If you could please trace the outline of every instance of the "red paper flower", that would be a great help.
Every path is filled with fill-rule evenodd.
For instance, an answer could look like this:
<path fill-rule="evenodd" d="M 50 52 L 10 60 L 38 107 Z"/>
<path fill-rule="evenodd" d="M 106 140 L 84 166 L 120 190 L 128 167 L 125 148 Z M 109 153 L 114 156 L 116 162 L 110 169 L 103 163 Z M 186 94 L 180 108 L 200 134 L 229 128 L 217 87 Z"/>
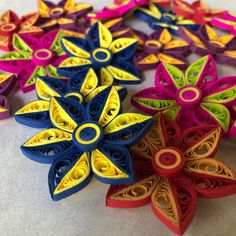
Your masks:
<path fill-rule="evenodd" d="M 12 50 L 12 42 L 13 34 L 16 33 L 26 34 L 35 35 L 42 35 L 43 31 L 40 27 L 34 26 L 38 20 L 39 18 L 39 14 L 37 13 L 31 13 L 24 16 L 20 19 L 17 15 L 17 14 L 10 10 L 8 10 L 0 16 L 0 49 L 5 51 L 9 51 Z"/>
<path fill-rule="evenodd" d="M 173 8 L 173 12 L 186 18 L 191 19 L 197 23 L 198 24 L 205 24 L 206 22 L 210 22 L 212 18 L 216 17 L 220 17 L 225 11 L 226 10 L 216 9 L 210 9 L 207 4 L 203 1 L 199 0 L 193 2 L 192 4 L 187 2 L 183 0 L 174 0 L 173 3 L 174 4 Z"/>
<path fill-rule="evenodd" d="M 139 207 L 151 203 L 153 211 L 158 218 L 168 227 L 177 234 L 182 234 L 191 222 L 195 212 L 197 201 L 197 197 L 212 198 L 224 197 L 231 194 L 236 193 L 236 173 L 224 164 L 212 158 L 215 155 L 219 141 L 220 133 L 220 127 L 203 125 L 194 127 L 181 132 L 179 127 L 176 123 L 160 113 L 155 116 L 154 125 L 141 141 L 130 149 L 136 170 L 137 183 L 126 186 L 111 186 L 107 194 L 107 206 L 115 207 L 130 208 Z"/>

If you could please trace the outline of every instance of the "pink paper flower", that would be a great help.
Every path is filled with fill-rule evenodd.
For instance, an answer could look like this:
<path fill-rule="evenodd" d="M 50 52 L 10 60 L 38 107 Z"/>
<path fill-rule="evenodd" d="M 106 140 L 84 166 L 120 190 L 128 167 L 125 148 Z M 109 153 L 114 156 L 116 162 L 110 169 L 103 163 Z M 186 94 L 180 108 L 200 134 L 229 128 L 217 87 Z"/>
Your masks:
<path fill-rule="evenodd" d="M 46 34 L 39 39 L 35 37 L 26 35 L 16 34 L 13 37 L 13 46 L 16 51 L 10 52 L 0 57 L 0 69 L 8 72 L 18 74 L 19 85 L 20 89 L 24 92 L 28 92 L 34 89 L 35 81 L 38 76 L 43 76 L 47 75 L 57 77 L 56 68 L 66 57 L 60 45 L 60 40 L 63 34 L 59 31 L 55 30 Z"/>

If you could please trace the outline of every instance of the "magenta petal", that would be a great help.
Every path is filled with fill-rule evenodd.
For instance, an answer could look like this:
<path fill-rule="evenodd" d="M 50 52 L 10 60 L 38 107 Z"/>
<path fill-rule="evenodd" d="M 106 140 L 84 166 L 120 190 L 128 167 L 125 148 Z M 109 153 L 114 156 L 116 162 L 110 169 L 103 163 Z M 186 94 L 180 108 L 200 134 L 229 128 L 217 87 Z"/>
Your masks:
<path fill-rule="evenodd" d="M 41 47 L 46 49 L 50 49 L 54 41 L 56 36 L 57 36 L 58 32 L 58 30 L 54 30 L 52 31 L 51 31 L 47 33 L 42 37 L 41 37 L 40 41 L 40 45 Z"/>
<path fill-rule="evenodd" d="M 24 86 L 25 84 L 29 79 L 32 75 L 36 67 L 34 64 L 30 64 L 27 68 L 23 69 L 18 75 L 18 81 L 20 89 L 24 92 L 29 92 L 28 91 L 27 89 L 27 91 L 25 90 L 25 86 Z"/>
<path fill-rule="evenodd" d="M 219 125 L 217 121 L 207 112 L 199 106 L 199 107 L 195 109 L 192 117 L 194 117 L 194 121 L 196 125 Z"/>
<path fill-rule="evenodd" d="M 159 91 L 164 88 L 169 91 L 169 94 L 173 94 L 172 95 L 174 98 L 177 93 L 177 89 L 170 76 L 166 69 L 165 70 L 164 64 L 161 63 L 157 68 L 155 76 L 155 85 L 158 91 Z"/>
<path fill-rule="evenodd" d="M 58 67 L 61 62 L 67 58 L 67 55 L 61 55 L 63 56 L 59 56 L 55 58 L 51 64 L 52 65 L 56 67 Z"/>
<path fill-rule="evenodd" d="M 26 43 L 33 51 L 37 49 L 38 47 L 39 49 L 39 39 L 33 36 L 31 36 L 27 34 L 19 34 L 21 39 L 25 42 L 23 43 Z"/>

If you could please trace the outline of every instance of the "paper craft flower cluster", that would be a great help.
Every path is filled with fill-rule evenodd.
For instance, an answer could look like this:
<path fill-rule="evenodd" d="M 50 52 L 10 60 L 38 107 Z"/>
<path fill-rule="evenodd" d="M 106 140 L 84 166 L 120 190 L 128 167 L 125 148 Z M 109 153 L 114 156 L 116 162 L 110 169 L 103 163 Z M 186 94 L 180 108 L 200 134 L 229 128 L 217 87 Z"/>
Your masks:
<path fill-rule="evenodd" d="M 152 209 L 155 215 L 169 228 L 178 235 L 182 235 L 191 222 L 196 210 L 197 202 L 197 197 L 206 198 L 217 198 L 226 196 L 236 193 L 236 173 L 220 161 L 213 159 L 217 149 L 221 132 L 219 126 L 205 125 L 197 126 L 187 129 L 183 133 L 177 123 L 160 113 L 157 113 L 154 118 L 154 124 L 141 141 L 134 146 L 130 148 L 131 154 L 136 172 L 137 181 L 133 185 L 116 186 L 112 185 L 108 191 L 106 199 L 106 203 L 108 207 L 131 208 L 136 208 L 151 203 Z"/>
<path fill-rule="evenodd" d="M 185 75 L 177 68 L 168 64 L 160 64 L 157 69 L 155 79 L 155 87 L 146 88 L 133 95 L 131 102 L 137 108 L 149 114 L 153 115 L 160 111 L 175 120 L 180 126 L 182 130 L 198 125 L 219 125 L 221 128 L 223 133 L 228 133 L 229 130 L 232 123 L 232 118 L 230 112 L 233 106 L 236 102 L 236 77 L 232 76 L 224 77 L 218 80 L 217 69 L 213 57 L 209 55 L 200 59 L 191 65 L 189 67 L 186 71 Z"/>
<path fill-rule="evenodd" d="M 104 25 L 97 21 L 90 29 L 86 35 L 86 39 L 75 37 L 63 37 L 61 41 L 62 48 L 67 54 L 68 58 L 61 62 L 57 71 L 61 76 L 71 77 L 75 73 L 84 68 L 93 68 L 101 80 L 101 85 L 110 85 L 114 82 L 119 84 L 140 83 L 141 76 L 137 70 L 130 61 L 135 52 L 137 44 L 137 40 L 130 38 L 120 38 L 113 41 L 111 33 Z"/>
<path fill-rule="evenodd" d="M 5 51 L 9 51 L 13 49 L 12 46 L 12 42 L 13 34 L 16 33 L 26 34 L 39 36 L 43 34 L 43 30 L 39 27 L 36 26 L 37 21 L 38 23 L 39 18 L 39 14 L 37 13 L 31 13 L 24 16 L 20 19 L 17 15 L 17 14 L 10 10 L 9 10 L 5 12 L 0 17 L 0 49 Z"/>
<path fill-rule="evenodd" d="M 99 181 L 109 184 L 125 184 L 134 182 L 134 174 L 130 155 L 126 147 L 135 144 L 144 134 L 152 124 L 152 119 L 151 117 L 133 113 L 121 114 L 121 106 L 120 97 L 115 87 L 109 86 L 94 95 L 86 106 L 80 103 L 81 92 L 69 91 L 65 97 L 59 97 L 54 93 L 49 101 L 42 101 L 45 105 L 45 110 L 49 116 L 52 127 L 40 132 L 23 144 L 21 148 L 24 154 L 29 158 L 35 161 L 45 163 L 52 163 L 49 173 L 49 186 L 51 195 L 54 200 L 58 200 L 77 192 L 88 184 L 94 174 Z M 34 102 L 28 104 L 17 113 L 16 120 L 18 115 L 23 114 L 31 116 L 38 113 L 37 110 L 40 110 L 42 120 L 42 110 L 39 103 Z M 52 90 L 49 82 L 43 89 L 39 90 L 41 96 L 50 95 L 55 91 L 59 93 L 60 90 Z M 84 83 L 78 91 L 87 91 L 91 83 L 90 78 L 87 77 Z M 40 79 L 38 85 L 47 81 Z M 49 92 L 46 91 L 47 86 Z M 27 123 L 31 126 L 32 123 Z M 92 93 L 93 87 L 90 91 Z"/>
<path fill-rule="evenodd" d="M 17 74 L 20 89 L 24 92 L 28 92 L 34 89 L 36 78 L 39 76 L 51 75 L 52 76 L 57 76 L 56 70 L 56 66 L 58 66 L 65 57 L 64 53 L 60 45 L 60 42 L 62 35 L 61 31 L 55 30 L 46 34 L 39 38 L 28 35 L 20 34 L 15 34 L 13 38 L 13 47 L 16 50 L 0 56 L 0 69 L 8 72 Z"/>

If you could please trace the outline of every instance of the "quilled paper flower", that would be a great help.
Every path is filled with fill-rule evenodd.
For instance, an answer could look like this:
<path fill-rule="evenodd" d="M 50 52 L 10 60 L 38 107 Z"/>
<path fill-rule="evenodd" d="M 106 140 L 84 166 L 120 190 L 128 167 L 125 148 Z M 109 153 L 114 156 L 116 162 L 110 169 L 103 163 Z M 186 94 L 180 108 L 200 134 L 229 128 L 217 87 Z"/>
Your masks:
<path fill-rule="evenodd" d="M 180 26 L 185 26 L 185 27 L 190 29 L 197 30 L 199 26 L 195 24 L 192 20 L 186 19 L 182 17 L 176 15 L 171 12 L 167 11 L 156 4 L 150 3 L 147 7 L 143 7 L 139 8 L 135 11 L 135 15 L 141 20 L 147 23 L 152 29 L 156 30 L 160 30 L 166 28 L 173 34 L 177 34 L 178 30 Z"/>
<path fill-rule="evenodd" d="M 13 74 L 1 74 L 0 77 L 0 120 L 8 118 L 11 114 L 10 112 L 10 108 L 7 97 L 6 97 L 12 90 L 15 86 L 16 82 L 16 76 Z"/>
<path fill-rule="evenodd" d="M 31 13 L 24 16 L 20 19 L 17 15 L 17 14 L 10 10 L 8 10 L 0 16 L 0 49 L 6 51 L 8 51 L 12 50 L 12 38 L 14 33 L 28 34 L 33 35 L 39 36 L 43 34 L 43 30 L 39 27 L 35 26 L 39 18 L 39 14 L 37 13 Z"/>
<path fill-rule="evenodd" d="M 57 4 L 54 3 L 50 1 L 38 0 L 38 9 L 41 16 L 42 17 L 40 27 L 44 29 L 45 30 L 49 30 L 54 29 L 59 27 L 63 29 L 72 29 L 76 28 L 77 22 L 78 19 L 84 17 L 88 12 L 92 11 L 92 5 L 88 4 L 76 4 L 75 0 L 62 0 Z"/>
<path fill-rule="evenodd" d="M 184 17 L 185 18 L 190 19 L 197 23 L 198 24 L 204 24 L 211 21 L 212 18 L 217 17 L 221 17 L 225 12 L 225 10 L 215 9 L 210 9 L 207 4 L 203 1 L 199 0 L 192 2 L 194 3 L 189 3 L 183 0 L 174 0 L 173 3 L 173 12 Z"/>
<path fill-rule="evenodd" d="M 15 50 L 4 55 L 0 56 L 0 69 L 12 73 L 16 73 L 18 76 L 19 86 L 23 92 L 27 92 L 34 89 L 36 78 L 39 76 L 44 76 L 47 74 L 51 76 L 58 76 L 55 67 L 59 65 L 62 60 L 66 57 L 60 45 L 60 40 L 63 34 L 59 31 L 55 30 L 46 34 L 40 38 L 33 37 L 33 36 L 19 34 L 14 34 L 13 39 L 13 46 Z"/>
<path fill-rule="evenodd" d="M 89 182 L 93 175 L 99 180 L 104 183 L 111 184 L 126 184 L 134 182 L 134 175 L 129 152 L 126 146 L 134 145 L 146 132 L 148 128 L 152 125 L 152 118 L 148 116 L 132 113 L 120 114 L 121 110 L 121 104 L 119 95 L 115 87 L 109 86 L 92 98 L 86 107 L 77 101 L 71 99 L 59 97 L 52 97 L 50 100 L 49 109 L 50 119 L 54 128 L 50 128 L 40 132 L 34 136 L 22 145 L 21 149 L 27 157 L 38 162 L 47 163 L 53 163 L 50 169 L 48 178 L 50 191 L 51 195 L 54 200 L 59 200 L 76 192 L 85 187 Z"/>
<path fill-rule="evenodd" d="M 61 97 L 70 98 L 79 102 L 83 104 L 88 102 L 98 93 L 108 87 L 106 86 L 99 86 L 99 81 L 94 70 L 90 68 L 91 69 L 85 69 L 76 74 L 69 80 L 67 84 L 63 81 L 58 78 L 46 77 L 38 77 L 36 81 L 36 93 L 39 100 L 33 101 L 27 104 L 15 113 L 15 117 L 16 121 L 22 124 L 30 127 L 39 128 L 47 128 L 51 126 L 51 122 L 49 113 L 49 109 L 50 99 L 53 97 Z M 118 92 L 122 101 L 127 95 L 127 90 L 123 87 L 115 86 Z"/>
<path fill-rule="evenodd" d="M 211 22 L 211 26 L 212 25 L 219 28 L 229 32 L 235 36 L 236 36 L 236 14 L 231 13 L 229 12 L 225 12 L 220 18 L 218 17 L 212 18 Z"/>
<path fill-rule="evenodd" d="M 186 69 L 187 65 L 185 57 L 188 56 L 190 51 L 188 43 L 181 39 L 177 40 L 172 39 L 172 36 L 167 29 L 163 29 L 155 32 L 148 37 L 145 41 L 143 47 L 143 51 L 135 55 L 133 60 L 136 67 L 140 70 L 155 69 L 160 62 L 171 64 L 183 69 Z"/>
<path fill-rule="evenodd" d="M 218 36 L 214 29 L 208 25 L 204 25 L 199 28 L 199 29 L 197 33 L 191 31 L 183 27 L 179 28 L 179 33 L 183 39 L 184 39 L 191 45 L 190 47 L 192 51 L 198 54 L 204 56 L 202 55 L 212 54 L 217 62 L 223 63 L 225 64 L 236 65 L 236 38 L 232 35 L 228 35 Z"/>
<path fill-rule="evenodd" d="M 104 25 L 97 21 L 91 28 L 86 35 L 86 39 L 71 37 L 63 37 L 61 41 L 62 46 L 69 58 L 65 59 L 59 66 L 57 70 L 59 74 L 70 78 L 73 74 L 84 68 L 93 68 L 101 80 L 101 85 L 111 85 L 114 81 L 119 84 L 140 83 L 140 75 L 136 68 L 130 62 L 136 50 L 137 40 L 130 38 L 120 38 L 113 41 L 111 33 Z"/>
<path fill-rule="evenodd" d="M 226 196 L 236 193 L 236 173 L 231 169 L 221 162 L 213 159 L 219 142 L 220 134 L 220 128 L 217 126 L 209 126 L 205 125 L 192 127 L 181 133 L 180 127 L 176 123 L 165 116 L 158 113 L 154 119 L 154 125 L 147 133 L 142 140 L 130 149 L 131 154 L 136 172 L 136 183 L 128 186 L 111 186 L 107 193 L 106 202 L 107 206 L 111 207 L 126 208 L 136 208 L 151 203 L 152 209 L 155 215 L 170 229 L 177 234 L 182 235 L 191 222 L 194 216 L 198 197 L 209 198 L 217 198 Z"/>
<path fill-rule="evenodd" d="M 183 130 L 196 125 L 217 125 L 221 126 L 223 133 L 228 133 L 231 123 L 231 115 L 229 110 L 236 102 L 236 77 L 234 76 L 223 77 L 219 79 L 217 77 L 217 70 L 215 62 L 212 56 L 210 55 L 202 58 L 190 65 L 186 71 L 185 75 L 177 68 L 168 64 L 160 64 L 157 69 L 155 77 L 155 87 L 144 89 L 133 95 L 131 103 L 136 107 L 145 112 L 153 115 L 160 111 L 167 115 L 176 121 Z"/>

